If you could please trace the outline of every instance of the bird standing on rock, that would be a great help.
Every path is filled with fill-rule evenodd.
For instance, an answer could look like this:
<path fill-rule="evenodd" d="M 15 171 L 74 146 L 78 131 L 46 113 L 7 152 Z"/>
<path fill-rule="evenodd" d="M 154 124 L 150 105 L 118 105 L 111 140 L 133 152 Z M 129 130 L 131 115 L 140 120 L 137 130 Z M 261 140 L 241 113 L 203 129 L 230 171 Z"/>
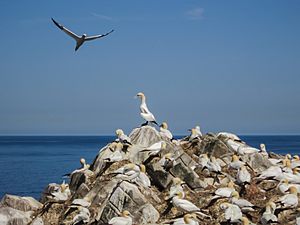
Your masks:
<path fill-rule="evenodd" d="M 57 22 L 52 18 L 51 18 L 53 22 L 57 27 L 63 31 L 68 35 L 74 39 L 75 39 L 76 43 L 75 51 L 77 51 L 82 44 L 86 41 L 88 41 L 98 39 L 106 36 L 113 32 L 115 30 L 112 30 L 109 32 L 105 34 L 92 36 L 88 36 L 85 34 L 84 33 L 81 37 L 71 31 Z"/>
<path fill-rule="evenodd" d="M 160 126 L 160 132 L 159 132 L 161 136 L 166 138 L 170 140 L 174 139 L 173 138 L 173 135 L 172 134 L 168 129 L 168 124 L 165 122 L 163 122 Z"/>
<path fill-rule="evenodd" d="M 139 92 L 136 96 L 140 98 L 141 99 L 141 103 L 140 108 L 141 114 L 140 112 L 141 117 L 145 119 L 146 121 L 142 126 L 148 125 L 149 122 L 158 125 L 154 116 L 150 111 L 147 106 L 146 102 L 146 98 L 144 94 L 145 93 Z"/>

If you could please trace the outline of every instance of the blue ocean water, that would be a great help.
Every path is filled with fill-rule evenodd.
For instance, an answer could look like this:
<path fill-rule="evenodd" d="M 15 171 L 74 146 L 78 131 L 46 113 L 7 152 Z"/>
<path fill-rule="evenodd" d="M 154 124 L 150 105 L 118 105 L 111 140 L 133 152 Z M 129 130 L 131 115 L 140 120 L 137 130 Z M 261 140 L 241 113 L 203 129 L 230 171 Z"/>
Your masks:
<path fill-rule="evenodd" d="M 79 159 L 82 157 L 86 159 L 88 163 L 92 163 L 94 158 L 102 147 L 116 138 L 112 136 L 0 136 L 0 199 L 6 193 L 14 194 L 24 196 L 31 196 L 39 199 L 42 191 L 48 184 L 53 182 L 58 183 L 62 182 L 62 175 L 72 171 L 80 166 Z M 300 136 L 241 136 L 241 139 L 253 147 L 259 147 L 259 143 L 265 143 L 268 151 L 271 151 L 282 154 L 288 153 L 295 154 L 300 154 Z"/>

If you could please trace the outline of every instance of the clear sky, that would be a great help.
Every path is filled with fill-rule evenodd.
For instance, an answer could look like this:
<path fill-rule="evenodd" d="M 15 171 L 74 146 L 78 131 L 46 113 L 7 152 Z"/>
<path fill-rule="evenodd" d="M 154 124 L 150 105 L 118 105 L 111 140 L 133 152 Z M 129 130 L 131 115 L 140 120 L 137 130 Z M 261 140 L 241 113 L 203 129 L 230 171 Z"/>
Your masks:
<path fill-rule="evenodd" d="M 300 2 L 296 0 L 261 0 L 245 1 L 239 0 L 225 1 L 159 0 L 105 1 L 101 0 L 79 1 L 68 1 L 62 0 L 42 1 L 38 0 L 14 1 L 2 0 L 0 4 L 0 134 L 112 134 L 116 128 L 122 128 L 127 132 L 143 122 L 139 114 L 139 100 L 132 97 L 141 90 L 146 94 L 149 108 L 155 115 L 158 122 L 167 121 L 171 130 L 177 134 L 185 134 L 190 127 L 199 124 L 204 132 L 228 131 L 240 134 L 300 134 Z M 78 51 L 74 53 L 75 41 L 54 26 L 51 17 L 77 33 L 100 34 L 115 28 L 115 32 L 105 38 L 84 44 Z"/>

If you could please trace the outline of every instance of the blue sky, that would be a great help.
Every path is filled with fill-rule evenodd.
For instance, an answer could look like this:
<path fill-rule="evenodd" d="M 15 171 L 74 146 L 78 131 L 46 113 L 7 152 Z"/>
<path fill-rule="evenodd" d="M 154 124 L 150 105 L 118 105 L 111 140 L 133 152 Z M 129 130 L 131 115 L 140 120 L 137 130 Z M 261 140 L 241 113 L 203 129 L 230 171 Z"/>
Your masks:
<path fill-rule="evenodd" d="M 167 121 L 171 130 L 177 134 L 185 134 L 190 127 L 199 124 L 204 132 L 228 131 L 241 134 L 300 134 L 300 128 L 300 2 L 295 0 L 211 1 L 180 1 L 176 0 L 152 1 L 137 0 L 133 1 L 62 1 L 0 1 L 1 30 L 0 41 L 0 134 L 112 134 L 116 128 L 122 128 L 127 132 L 143 122 L 139 114 L 139 101 L 132 97 L 141 90 L 146 94 L 149 108 L 155 115 L 158 122 Z M 78 34 L 86 33 L 92 35 L 115 29 L 115 32 L 103 39 L 84 44 L 78 52 L 74 52 L 75 44 L 73 40 L 54 26 L 51 17 Z"/>

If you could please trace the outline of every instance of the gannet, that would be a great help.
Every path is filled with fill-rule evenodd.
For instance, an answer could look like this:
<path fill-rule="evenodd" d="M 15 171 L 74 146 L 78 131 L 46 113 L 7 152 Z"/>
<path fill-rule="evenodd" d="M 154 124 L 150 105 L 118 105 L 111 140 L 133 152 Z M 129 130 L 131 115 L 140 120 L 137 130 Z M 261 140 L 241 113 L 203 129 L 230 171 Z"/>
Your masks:
<path fill-rule="evenodd" d="M 146 174 L 146 169 L 144 165 L 142 163 L 140 166 L 140 172 L 138 176 L 132 181 L 134 181 L 138 184 L 146 188 L 150 188 L 151 186 L 151 182 L 147 175 Z"/>
<path fill-rule="evenodd" d="M 81 206 L 79 206 L 77 207 L 79 211 L 75 216 L 72 221 L 73 223 L 73 225 L 80 224 L 84 223 L 88 223 L 90 220 L 90 214 L 91 216 L 89 209 L 86 208 Z"/>
<path fill-rule="evenodd" d="M 236 180 L 238 184 L 250 184 L 251 180 L 251 174 L 250 174 L 245 166 L 242 166 L 238 171 L 236 176 Z"/>
<path fill-rule="evenodd" d="M 209 158 L 207 154 L 205 153 L 201 154 L 200 154 L 198 161 L 198 165 L 199 164 L 201 168 L 207 168 L 207 165 L 209 161 Z"/>
<path fill-rule="evenodd" d="M 194 128 L 192 128 L 191 131 L 190 138 L 189 136 L 189 141 L 193 141 L 195 139 L 199 137 L 199 135 L 196 129 Z"/>
<path fill-rule="evenodd" d="M 166 138 L 170 140 L 174 139 L 173 138 L 173 137 L 172 133 L 168 130 L 168 124 L 165 122 L 163 122 L 160 126 L 160 132 L 159 132 L 161 136 L 161 137 Z"/>
<path fill-rule="evenodd" d="M 114 162 L 121 161 L 123 159 L 124 155 L 123 151 L 122 153 L 123 145 L 121 142 L 119 142 L 115 144 L 115 148 L 113 153 L 103 160 L 106 160 L 110 162 Z"/>
<path fill-rule="evenodd" d="M 300 168 L 299 168 L 295 167 L 297 168 L 292 169 L 292 173 L 288 172 L 286 172 L 282 173 L 282 179 L 286 179 L 291 183 L 296 184 L 294 183 L 299 184 L 300 184 L 300 173 L 299 175 L 298 171 Z"/>
<path fill-rule="evenodd" d="M 199 208 L 191 202 L 185 199 L 183 199 L 183 194 L 182 192 L 178 192 L 173 196 L 172 200 L 173 206 L 180 210 L 189 213 L 193 213 L 193 212 L 201 216 L 208 217 L 210 217 L 209 216 L 201 212 L 200 208 Z"/>
<path fill-rule="evenodd" d="M 171 224 L 174 225 L 184 225 L 188 224 L 189 225 L 199 225 L 198 220 L 197 222 L 197 217 L 195 213 L 190 213 L 192 214 L 185 214 L 183 218 L 180 218 L 173 220 Z"/>
<path fill-rule="evenodd" d="M 52 18 L 51 18 L 54 23 L 57 27 L 63 31 L 68 35 L 74 39 L 75 39 L 76 43 L 75 51 L 77 51 L 82 44 L 86 41 L 88 41 L 104 37 L 108 35 L 114 31 L 115 30 L 112 30 L 109 32 L 105 34 L 92 36 L 88 36 L 85 34 L 84 33 L 81 37 L 71 31 L 57 22 Z"/>
<path fill-rule="evenodd" d="M 232 133 L 224 132 L 219 132 L 217 135 L 217 137 L 223 136 L 224 137 L 232 140 L 235 141 L 241 142 L 241 139 L 236 135 Z"/>
<path fill-rule="evenodd" d="M 252 203 L 245 199 L 241 199 L 239 196 L 239 193 L 237 191 L 233 191 L 235 192 L 232 192 L 230 200 L 231 203 L 236 205 L 240 207 L 243 212 L 245 212 L 254 211 L 253 207 L 255 207 Z"/>
<path fill-rule="evenodd" d="M 87 208 L 91 205 L 91 200 L 87 197 L 82 198 L 84 199 L 74 199 L 71 204 L 71 208 L 73 206 L 77 207 L 80 206 Z"/>
<path fill-rule="evenodd" d="M 238 170 L 239 169 L 244 165 L 245 165 L 245 163 L 241 161 L 240 161 L 238 156 L 234 154 L 232 157 L 232 161 L 229 163 L 228 167 L 231 168 Z"/>
<path fill-rule="evenodd" d="M 115 217 L 110 220 L 109 220 L 108 224 L 111 225 L 132 225 L 132 219 L 130 215 L 131 215 L 129 211 L 125 210 L 124 210 L 121 215 L 120 217 Z"/>
<path fill-rule="evenodd" d="M 293 158 L 291 165 L 291 169 L 292 168 L 300 167 L 300 159 L 298 155 L 294 155 Z"/>
<path fill-rule="evenodd" d="M 150 155 L 155 155 L 159 153 L 161 150 L 166 149 L 166 142 L 164 141 L 161 141 L 157 142 L 146 148 L 138 152 L 148 152 L 150 157 Z"/>
<path fill-rule="evenodd" d="M 155 124 L 158 125 L 154 116 L 149 110 L 146 103 L 146 99 L 145 95 L 141 92 L 139 92 L 136 96 L 140 98 L 141 99 L 141 103 L 140 108 L 141 114 L 140 112 L 141 117 L 145 119 L 146 121 L 142 126 L 146 125 L 150 122 Z"/>
<path fill-rule="evenodd" d="M 288 192 L 289 186 L 288 179 L 282 179 L 277 186 L 278 190 L 283 194 L 286 194 L 287 190 Z"/>
<path fill-rule="evenodd" d="M 260 152 L 263 156 L 268 157 L 268 152 L 267 152 L 265 144 L 261 143 L 260 146 Z"/>
<path fill-rule="evenodd" d="M 168 153 L 164 155 L 163 155 L 159 161 L 158 163 L 167 171 L 168 171 L 173 167 L 174 167 L 176 162 L 173 153 Z"/>
<path fill-rule="evenodd" d="M 259 150 L 255 148 L 248 146 L 246 146 L 240 145 L 237 150 L 237 153 L 240 155 L 251 154 L 260 152 L 259 151 Z"/>
<path fill-rule="evenodd" d="M 200 126 L 196 125 L 198 126 L 195 126 L 195 130 L 199 137 L 200 136 L 201 138 L 202 134 L 202 133 L 200 129 Z"/>
<path fill-rule="evenodd" d="M 169 193 L 169 198 L 172 198 L 176 193 L 181 192 L 182 194 L 182 198 L 186 197 L 185 196 L 185 193 L 182 186 L 184 186 L 182 185 L 186 183 L 184 182 L 180 179 L 181 178 L 175 177 L 172 181 L 172 185 L 170 186 Z"/>
<path fill-rule="evenodd" d="M 117 176 L 115 177 L 125 180 L 130 180 L 130 181 L 138 177 L 140 173 L 140 166 L 132 163 L 128 163 L 130 164 L 127 164 L 122 167 L 121 167 L 113 172 L 113 174 L 117 174 Z"/>
<path fill-rule="evenodd" d="M 224 216 L 226 220 L 232 223 L 238 223 L 242 217 L 242 213 L 240 208 L 236 205 L 228 203 L 222 203 L 221 205 L 220 203 L 220 208 L 226 211 L 223 213 L 225 214 Z"/>
<path fill-rule="evenodd" d="M 64 176 L 68 176 L 70 177 L 74 174 L 79 172 L 83 172 L 89 169 L 90 167 L 90 165 L 85 162 L 87 161 L 83 158 L 80 159 L 81 168 L 79 169 L 74 170 L 73 172 L 69 174 L 65 174 Z"/>
<path fill-rule="evenodd" d="M 279 198 L 276 202 L 277 203 L 278 203 L 284 208 L 292 208 L 297 207 L 298 203 L 297 190 L 297 188 L 293 186 L 292 185 L 289 189 L 290 193 L 283 196 Z"/>
<path fill-rule="evenodd" d="M 277 219 L 276 215 L 274 215 L 275 210 L 276 208 L 276 204 L 273 202 L 271 201 L 266 204 L 265 212 L 263 213 L 261 218 L 260 221 L 263 225 L 269 225 L 267 224 L 277 223 L 278 219 Z"/>
<path fill-rule="evenodd" d="M 223 187 L 219 188 L 214 192 L 215 196 L 212 199 L 223 197 L 229 198 L 231 196 L 232 192 L 236 191 L 235 190 L 234 185 L 234 183 L 230 180 L 227 185 L 227 187 Z"/>
<path fill-rule="evenodd" d="M 272 166 L 267 169 L 261 172 L 261 173 L 257 178 L 258 180 L 273 179 L 281 180 L 282 178 L 282 169 L 278 166 Z"/>
<path fill-rule="evenodd" d="M 117 141 L 119 141 L 124 144 L 127 144 L 132 145 L 131 143 L 131 139 L 125 134 L 124 133 L 122 129 L 117 129 L 116 132 L 117 137 Z"/>
<path fill-rule="evenodd" d="M 65 181 L 63 181 L 63 182 L 59 187 L 59 189 L 54 192 L 51 193 L 51 196 L 52 194 L 54 200 L 61 201 L 65 201 L 71 196 L 71 192 L 69 188 L 69 185 L 65 183 Z"/>

